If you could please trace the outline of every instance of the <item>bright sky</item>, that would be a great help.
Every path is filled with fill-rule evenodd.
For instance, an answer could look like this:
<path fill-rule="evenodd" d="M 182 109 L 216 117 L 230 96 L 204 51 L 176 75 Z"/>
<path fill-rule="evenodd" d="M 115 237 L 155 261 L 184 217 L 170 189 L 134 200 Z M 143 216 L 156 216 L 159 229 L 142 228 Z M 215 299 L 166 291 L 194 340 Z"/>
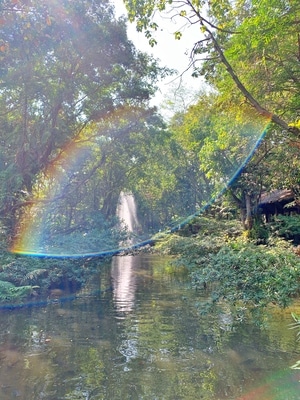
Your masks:
<path fill-rule="evenodd" d="M 204 87 L 203 81 L 199 78 L 191 78 L 192 70 L 186 71 L 190 63 L 190 54 L 194 44 L 200 36 L 200 31 L 199 26 L 188 26 L 183 32 L 183 37 L 179 40 L 175 40 L 173 33 L 181 28 L 179 24 L 171 21 L 168 18 L 164 19 L 158 19 L 159 28 L 154 37 L 159 43 L 153 47 L 150 46 L 147 39 L 145 38 L 144 33 L 140 33 L 136 31 L 135 24 L 128 23 L 128 36 L 139 50 L 149 53 L 160 60 L 162 65 L 177 70 L 178 74 L 167 78 L 159 85 L 160 91 L 154 100 L 154 104 L 158 105 L 163 102 L 164 97 L 169 93 L 174 93 L 175 89 L 182 83 L 186 90 L 185 106 L 190 102 L 193 95 Z M 122 0 L 112 0 L 115 6 L 117 18 L 122 15 L 127 15 L 125 7 Z M 181 78 L 179 76 L 185 71 Z M 177 99 L 180 103 L 183 100 Z"/>

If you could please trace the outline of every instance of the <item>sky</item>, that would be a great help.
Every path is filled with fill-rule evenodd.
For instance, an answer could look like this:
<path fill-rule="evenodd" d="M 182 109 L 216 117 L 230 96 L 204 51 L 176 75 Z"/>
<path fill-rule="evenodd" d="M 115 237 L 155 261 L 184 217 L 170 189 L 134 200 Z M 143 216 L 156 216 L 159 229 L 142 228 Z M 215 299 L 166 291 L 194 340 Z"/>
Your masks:
<path fill-rule="evenodd" d="M 178 71 L 178 74 L 168 77 L 159 84 L 159 90 L 152 103 L 159 106 L 165 103 L 166 97 L 175 100 L 174 95 L 178 104 L 178 108 L 185 108 L 192 102 L 196 94 L 205 86 L 201 78 L 195 78 L 191 77 L 192 69 L 186 71 L 190 63 L 190 54 L 194 44 L 197 40 L 200 30 L 198 25 L 190 26 L 184 29 L 182 38 L 175 41 L 174 32 L 180 29 L 181 25 L 172 21 L 168 18 L 163 19 L 158 17 L 159 30 L 155 33 L 155 38 L 158 43 L 153 47 L 150 46 L 143 33 L 137 32 L 134 23 L 127 23 L 128 27 L 127 33 L 130 40 L 132 40 L 136 48 L 147 53 L 151 54 L 156 58 L 160 60 L 160 65 L 165 66 Z M 113 0 L 116 12 L 116 16 L 127 15 L 125 7 L 122 0 Z M 184 96 L 182 96 L 182 91 L 176 89 L 184 87 Z"/>

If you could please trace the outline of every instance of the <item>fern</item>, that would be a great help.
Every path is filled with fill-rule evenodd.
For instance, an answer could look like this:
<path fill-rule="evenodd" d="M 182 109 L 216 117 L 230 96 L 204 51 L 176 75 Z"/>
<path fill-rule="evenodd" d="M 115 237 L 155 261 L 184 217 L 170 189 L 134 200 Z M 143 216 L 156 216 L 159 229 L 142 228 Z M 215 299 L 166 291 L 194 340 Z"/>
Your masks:
<path fill-rule="evenodd" d="M 48 270 L 43 268 L 39 268 L 41 269 L 36 269 L 27 273 L 21 281 L 21 284 L 36 283 L 37 283 L 39 279 L 47 275 L 48 274 Z"/>
<path fill-rule="evenodd" d="M 32 293 L 33 287 L 31 286 L 23 286 L 17 287 L 11 283 L 6 281 L 0 281 L 0 301 L 14 301 L 19 300 L 25 297 L 26 297 Z"/>

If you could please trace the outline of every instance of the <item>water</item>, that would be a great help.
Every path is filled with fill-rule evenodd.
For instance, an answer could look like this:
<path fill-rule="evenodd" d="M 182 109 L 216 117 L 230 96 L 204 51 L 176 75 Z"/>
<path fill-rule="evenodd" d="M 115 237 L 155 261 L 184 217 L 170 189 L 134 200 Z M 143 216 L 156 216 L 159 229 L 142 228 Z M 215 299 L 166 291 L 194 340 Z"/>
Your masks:
<path fill-rule="evenodd" d="M 110 267 L 99 266 L 99 275 L 77 299 L 63 302 L 58 300 L 45 307 L 35 307 L 28 309 L 1 312 L 0 353 L 0 399 L 38 400 L 83 399 L 132 400 L 137 399 L 158 400 L 218 400 L 292 400 L 300 398 L 300 373 L 288 367 L 300 359 L 300 345 L 296 341 L 296 332 L 288 329 L 291 311 L 299 312 L 299 304 L 287 311 L 271 310 L 268 325 L 264 330 L 252 323 L 244 324 L 233 329 L 233 321 L 226 307 L 216 315 L 201 315 L 197 302 L 205 300 L 188 288 L 185 273 L 173 274 L 167 259 L 149 255 L 116 257 Z"/>

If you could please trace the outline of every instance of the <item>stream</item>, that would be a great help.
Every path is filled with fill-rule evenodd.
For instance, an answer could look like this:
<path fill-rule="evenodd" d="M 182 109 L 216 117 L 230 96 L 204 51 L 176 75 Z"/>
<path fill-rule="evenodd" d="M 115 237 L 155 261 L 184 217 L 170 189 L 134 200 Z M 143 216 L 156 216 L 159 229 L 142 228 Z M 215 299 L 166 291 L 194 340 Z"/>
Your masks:
<path fill-rule="evenodd" d="M 140 255 L 114 257 L 111 265 L 99 265 L 99 273 L 74 299 L 60 293 L 47 305 L 34 305 L 21 309 L 0 311 L 1 324 L 0 341 L 0 400 L 18 399 L 23 400 L 82 400 L 132 400 L 136 399 L 155 400 L 300 400 L 300 370 L 293 370 L 289 367 L 300 360 L 300 344 L 296 339 L 297 331 L 288 328 L 292 321 L 291 312 L 300 313 L 300 301 L 295 302 L 289 309 L 281 310 L 274 307 L 266 313 L 263 326 L 251 321 L 235 324 L 225 304 L 215 315 L 201 313 L 201 305 L 206 299 L 205 295 L 191 289 L 184 271 L 174 273 L 168 258 L 151 255 Z"/>

